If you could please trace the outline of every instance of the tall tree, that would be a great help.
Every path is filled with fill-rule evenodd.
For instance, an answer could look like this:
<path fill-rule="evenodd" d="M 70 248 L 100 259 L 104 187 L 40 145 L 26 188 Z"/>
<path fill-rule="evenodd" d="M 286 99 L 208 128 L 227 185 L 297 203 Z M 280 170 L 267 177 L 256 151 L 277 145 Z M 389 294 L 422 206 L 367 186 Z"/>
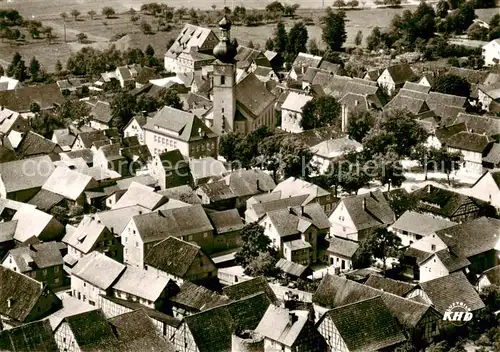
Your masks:
<path fill-rule="evenodd" d="M 124 92 L 115 96 L 110 105 L 112 113 L 112 126 L 118 128 L 121 132 L 123 129 L 134 115 L 136 108 L 136 98 L 132 95 L 128 93 Z"/>
<path fill-rule="evenodd" d="M 26 80 L 27 76 L 27 69 L 24 61 L 19 53 L 20 52 L 16 52 L 13 57 L 12 61 L 7 70 L 7 75 L 16 79 L 22 82 Z"/>
<path fill-rule="evenodd" d="M 360 249 L 362 251 L 366 251 L 371 254 L 374 258 L 382 260 L 383 265 L 384 273 L 386 268 L 387 260 L 390 257 L 398 257 L 399 248 L 401 244 L 401 239 L 395 234 L 389 231 L 385 228 L 375 228 L 371 233 L 361 244 Z"/>
<path fill-rule="evenodd" d="M 274 32 L 274 36 L 273 40 L 274 44 L 274 51 L 275 51 L 282 54 L 286 53 L 288 42 L 288 35 L 285 28 L 284 23 L 280 21 L 277 25 Z"/>
<path fill-rule="evenodd" d="M 87 13 L 91 20 L 93 20 L 96 15 L 97 15 L 96 11 L 92 10 L 88 11 Z"/>
<path fill-rule="evenodd" d="M 450 8 L 449 2 L 445 0 L 440 0 L 436 6 L 436 15 L 441 18 L 445 18 L 447 15 Z"/>
<path fill-rule="evenodd" d="M 243 138 L 239 134 L 235 133 L 229 133 L 221 136 L 219 140 L 219 154 L 224 157 L 227 161 L 231 163 L 239 158 L 238 151 L 239 145 L 243 142 Z"/>
<path fill-rule="evenodd" d="M 328 95 L 312 99 L 303 106 L 302 113 L 301 127 L 305 130 L 328 126 L 332 126 L 338 123 L 338 119 L 341 112 L 341 108 L 339 103 L 331 96 Z"/>
<path fill-rule="evenodd" d="M 322 37 L 323 41 L 327 44 L 328 48 L 333 51 L 340 51 L 347 38 L 346 33 L 345 26 L 344 13 L 334 12 L 329 8 L 327 8 L 327 16 L 323 19 L 324 23 Z"/>
<path fill-rule="evenodd" d="M 36 81 L 38 80 L 41 73 L 41 66 L 39 62 L 34 56 L 30 62 L 29 70 L 30 72 L 30 77 L 32 81 Z"/>
<path fill-rule="evenodd" d="M 471 90 L 471 85 L 463 78 L 457 75 L 447 74 L 448 75 L 439 76 L 436 82 L 435 90 L 442 93 L 461 96 L 469 97 Z"/>
<path fill-rule="evenodd" d="M 288 36 L 288 40 L 287 51 L 289 55 L 295 57 L 301 52 L 305 52 L 308 50 L 306 49 L 308 38 L 308 32 L 307 28 L 302 21 L 294 24 L 294 25 L 290 30 Z"/>
<path fill-rule="evenodd" d="M 431 160 L 437 163 L 438 167 L 447 175 L 447 179 L 449 186 L 451 183 L 450 176 L 452 172 L 459 170 L 461 166 L 463 161 L 463 155 L 459 152 L 452 152 L 448 151 L 444 146 L 440 149 L 433 149 L 431 156 Z"/>
<path fill-rule="evenodd" d="M 361 143 L 363 139 L 369 132 L 374 126 L 376 121 L 375 116 L 371 112 L 359 111 L 353 111 L 349 116 L 348 135 L 353 139 Z"/>
<path fill-rule="evenodd" d="M 257 223 L 254 222 L 246 225 L 241 232 L 242 245 L 239 250 L 235 255 L 235 259 L 238 264 L 245 267 L 260 255 L 264 253 L 272 253 L 273 251 L 272 243 L 269 237 L 264 234 L 264 228 Z"/>
<path fill-rule="evenodd" d="M 356 46 L 360 46 L 362 45 L 363 35 L 362 31 L 360 30 L 359 30 L 356 35 L 355 40 L 355 44 Z"/>
<path fill-rule="evenodd" d="M 116 14 L 115 10 L 111 7 L 107 6 L 102 9 L 102 13 L 105 17 L 109 19 L 110 18 Z"/>
<path fill-rule="evenodd" d="M 161 98 L 162 100 L 164 105 L 174 107 L 172 108 L 178 109 L 182 109 L 183 104 L 182 103 L 179 96 L 177 91 L 174 89 L 167 89 L 162 95 L 161 93 Z"/>
<path fill-rule="evenodd" d="M 319 48 L 317 42 L 315 38 L 310 38 L 307 45 L 308 52 L 313 55 L 318 55 L 319 51 Z"/>
<path fill-rule="evenodd" d="M 73 9 L 70 13 L 71 16 L 74 17 L 75 22 L 76 21 L 78 17 L 79 17 L 81 13 L 77 9 Z"/>

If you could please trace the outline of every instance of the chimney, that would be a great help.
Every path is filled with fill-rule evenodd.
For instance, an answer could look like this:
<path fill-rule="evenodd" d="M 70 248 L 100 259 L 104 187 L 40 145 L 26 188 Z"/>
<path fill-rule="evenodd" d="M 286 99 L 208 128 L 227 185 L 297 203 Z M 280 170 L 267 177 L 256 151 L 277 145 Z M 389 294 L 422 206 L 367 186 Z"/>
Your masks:
<path fill-rule="evenodd" d="M 13 303 L 13 298 L 11 297 L 10 296 L 7 300 L 7 304 L 8 308 L 11 308 Z"/>
<path fill-rule="evenodd" d="M 301 205 L 300 208 L 300 215 L 303 215 L 305 211 L 304 212 L 305 208 L 304 205 Z"/>
<path fill-rule="evenodd" d="M 33 244 L 30 244 L 29 247 L 30 250 L 36 252 L 36 249 Z"/>
<path fill-rule="evenodd" d="M 290 312 L 289 315 L 289 319 L 290 325 L 292 325 L 298 320 L 298 316 L 294 313 Z"/>
<path fill-rule="evenodd" d="M 262 189 L 260 187 L 260 181 L 258 178 L 256 181 L 256 185 L 257 191 L 262 191 Z"/>
<path fill-rule="evenodd" d="M 431 186 L 429 183 L 427 186 L 427 193 L 431 193 Z"/>
<path fill-rule="evenodd" d="M 366 210 L 366 198 L 363 198 L 363 210 L 367 211 Z"/>

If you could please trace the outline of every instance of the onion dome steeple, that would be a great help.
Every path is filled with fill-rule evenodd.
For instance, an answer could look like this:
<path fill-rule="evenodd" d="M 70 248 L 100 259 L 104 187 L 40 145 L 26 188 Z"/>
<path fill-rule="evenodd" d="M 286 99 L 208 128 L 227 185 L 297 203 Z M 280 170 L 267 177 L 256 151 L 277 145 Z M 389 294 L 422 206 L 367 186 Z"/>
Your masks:
<path fill-rule="evenodd" d="M 225 14 L 224 16 L 219 22 L 219 28 L 221 32 L 220 39 L 219 43 L 214 47 L 213 52 L 214 56 L 220 61 L 224 63 L 233 63 L 236 55 L 236 47 L 231 43 L 230 38 L 231 21 L 230 21 Z"/>

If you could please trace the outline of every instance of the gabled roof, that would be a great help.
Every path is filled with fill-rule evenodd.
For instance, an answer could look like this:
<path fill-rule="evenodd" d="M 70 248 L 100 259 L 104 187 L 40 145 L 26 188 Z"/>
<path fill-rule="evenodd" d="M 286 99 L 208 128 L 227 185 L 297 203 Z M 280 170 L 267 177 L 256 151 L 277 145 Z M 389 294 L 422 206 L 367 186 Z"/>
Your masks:
<path fill-rule="evenodd" d="M 366 285 L 382 291 L 387 292 L 403 297 L 412 290 L 415 286 L 415 284 L 412 284 L 402 281 L 395 280 L 381 276 L 372 274 L 368 278 L 364 285 Z"/>
<path fill-rule="evenodd" d="M 436 234 L 450 249 L 455 254 L 464 258 L 468 258 L 486 252 L 495 248 L 500 244 L 500 220 L 486 217 L 482 217 L 473 220 L 437 231 Z"/>
<path fill-rule="evenodd" d="M 456 134 L 460 132 L 466 132 L 467 130 L 465 123 L 459 123 L 451 125 L 450 125 L 438 128 L 435 130 L 435 134 L 438 139 L 442 144 L 446 144 L 449 138 Z"/>
<path fill-rule="evenodd" d="M 450 67 L 448 71 L 448 74 L 455 75 L 460 77 L 464 79 L 470 84 L 482 84 L 484 81 L 488 76 L 489 72 L 487 71 L 482 71 L 470 69 L 455 67 Z"/>
<path fill-rule="evenodd" d="M 436 110 L 441 108 L 444 106 L 451 106 L 460 108 L 464 107 L 467 98 L 465 97 L 447 94 L 431 91 L 428 95 L 426 101 L 427 104 L 431 110 Z"/>
<path fill-rule="evenodd" d="M 274 189 L 271 193 L 280 193 L 280 199 L 301 195 L 308 195 L 307 199 L 305 200 L 303 204 L 307 204 L 314 200 L 315 198 L 320 197 L 331 195 L 331 193 L 324 189 L 314 184 L 301 179 L 293 177 L 290 177 L 285 180 L 279 183 Z"/>
<path fill-rule="evenodd" d="M 139 205 L 132 205 L 132 206 L 115 209 L 99 212 L 95 214 L 95 219 L 105 226 L 112 232 L 116 234 L 121 234 L 124 229 L 132 217 L 144 213 L 148 213 L 149 210 Z"/>
<path fill-rule="evenodd" d="M 492 141 L 489 137 L 481 134 L 476 133 L 464 132 L 460 132 L 450 137 L 447 141 L 447 146 L 456 149 L 470 151 L 482 154 L 490 144 Z"/>
<path fill-rule="evenodd" d="M 125 193 L 122 196 L 111 208 L 116 209 L 138 205 L 150 210 L 154 210 L 160 206 L 168 202 L 167 198 L 155 192 L 153 188 L 144 185 L 136 182 L 132 182 Z"/>
<path fill-rule="evenodd" d="M 59 246 L 56 242 L 45 242 L 43 243 L 20 247 L 10 250 L 9 253 L 13 258 L 18 268 L 21 273 L 27 272 L 38 269 L 43 269 L 55 266 L 63 266 L 63 258 Z"/>
<path fill-rule="evenodd" d="M 448 271 L 450 273 L 460 270 L 466 267 L 471 264 L 469 260 L 464 257 L 458 256 L 446 248 L 442 250 L 435 253 L 420 263 L 418 265 L 422 265 L 429 260 L 435 256 L 436 256 Z"/>
<path fill-rule="evenodd" d="M 85 312 L 64 318 L 63 322 L 66 322 L 74 336 L 76 344 L 83 350 L 101 345 L 107 345 L 116 342 L 117 339 L 108 323 L 101 309 Z"/>
<path fill-rule="evenodd" d="M 416 115 L 430 110 L 425 101 L 425 100 L 413 98 L 409 96 L 405 95 L 398 94 L 384 107 L 384 111 L 387 111 L 389 109 L 405 109 L 412 113 Z"/>
<path fill-rule="evenodd" d="M 21 141 L 15 150 L 18 155 L 22 158 L 26 158 L 31 156 L 35 156 L 43 154 L 59 153 L 63 151 L 57 144 L 50 140 L 32 131 L 28 131 L 23 137 Z"/>
<path fill-rule="evenodd" d="M 2 288 L 0 291 L 0 314 L 8 317 L 18 322 L 24 322 L 36 305 L 40 296 L 46 289 L 44 284 L 33 279 L 23 274 L 14 271 L 0 265 L 0 285 Z M 9 305 L 9 298 L 10 300 L 10 308 Z"/>
<path fill-rule="evenodd" d="M 159 191 L 157 193 L 167 197 L 167 198 L 172 199 L 178 200 L 192 205 L 201 204 L 201 200 L 195 193 L 192 188 L 188 185 L 181 185 L 183 186 L 174 187 Z"/>
<path fill-rule="evenodd" d="M 32 206 L 24 205 L 13 215 L 13 220 L 17 220 L 17 225 L 14 237 L 15 240 L 22 243 L 33 236 L 39 237 L 44 231 L 50 232 L 55 238 L 63 231 L 63 226 L 51 215 L 34 208 Z"/>
<path fill-rule="evenodd" d="M 86 254 L 93 249 L 96 244 L 97 240 L 100 239 L 107 234 L 109 236 L 111 235 L 110 231 L 102 224 L 89 216 L 84 216 L 75 231 L 66 234 L 62 240 L 63 242 L 76 249 L 84 254 Z"/>
<path fill-rule="evenodd" d="M 112 113 L 110 105 L 108 102 L 98 101 L 92 108 L 90 114 L 91 118 L 105 124 L 109 124 L 112 118 Z"/>
<path fill-rule="evenodd" d="M 325 317 L 322 319 L 330 318 L 350 352 L 376 351 L 388 349 L 404 342 L 406 338 L 398 323 L 389 309 L 381 297 L 374 297 L 336 308 L 325 313 Z"/>
<path fill-rule="evenodd" d="M 0 107 L 0 132 L 6 134 L 12 130 L 18 130 L 18 129 L 14 127 L 15 123 L 22 120 L 18 120 L 23 118 L 19 113 L 3 107 Z"/>
<path fill-rule="evenodd" d="M 290 91 L 287 97 L 283 103 L 282 105 L 282 109 L 289 110 L 300 113 L 302 113 L 302 110 L 305 104 L 313 99 L 313 97 L 305 94 L 301 94 L 297 92 L 291 91 Z"/>
<path fill-rule="evenodd" d="M 311 269 L 307 266 L 302 265 L 285 259 L 284 258 L 280 258 L 278 262 L 276 263 L 276 267 L 285 273 L 296 277 L 301 277 L 304 275 L 309 276 L 307 275 L 312 274 L 312 269 Z"/>
<path fill-rule="evenodd" d="M 77 137 L 82 141 L 83 147 L 87 149 L 92 147 L 96 142 L 104 142 L 109 143 L 110 139 L 106 132 L 102 130 L 94 130 L 96 131 L 83 132 L 79 133 Z"/>
<path fill-rule="evenodd" d="M 231 335 L 237 331 L 252 330 L 256 328 L 271 303 L 264 293 L 253 295 L 253 296 L 218 307 L 185 317 L 184 322 L 187 326 L 193 337 L 194 343 L 200 352 L 217 351 L 226 351 L 231 350 Z"/>
<path fill-rule="evenodd" d="M 17 220 L 13 220 L 15 221 L 8 221 L 0 222 L 0 243 L 12 241 L 14 240 L 14 236 L 17 225 Z"/>
<path fill-rule="evenodd" d="M 396 220 L 391 226 L 393 229 L 405 231 L 423 236 L 429 235 L 439 230 L 456 225 L 457 223 L 444 219 L 440 218 L 428 214 L 413 212 L 415 211 L 406 211 L 403 215 Z"/>
<path fill-rule="evenodd" d="M 488 136 L 496 136 L 500 135 L 500 119 L 494 116 L 482 115 L 475 115 L 463 113 L 459 113 L 454 123 L 465 123 L 468 131 L 473 133 L 484 134 Z"/>
<path fill-rule="evenodd" d="M 322 142 L 310 148 L 313 153 L 317 155 L 321 156 L 325 158 L 332 158 L 340 156 L 345 153 L 352 152 L 359 152 L 363 148 L 362 144 L 346 136 L 341 138 L 331 139 Z"/>
<path fill-rule="evenodd" d="M 301 206 L 305 202 L 309 195 L 292 196 L 287 198 L 280 198 L 281 194 L 276 192 L 277 193 L 265 194 L 259 196 L 253 197 L 259 203 L 255 203 L 247 207 L 247 211 L 252 210 L 256 214 L 257 218 L 260 218 L 269 212 L 295 206 Z M 272 197 L 271 199 L 264 199 L 261 201 L 256 199 L 263 198 L 269 198 Z"/>
<path fill-rule="evenodd" d="M 289 207 L 285 208 L 266 212 L 269 218 L 277 230 L 280 236 L 287 236 L 292 234 L 305 232 L 309 226 L 313 225 L 320 230 L 322 230 L 330 227 L 330 223 L 320 204 L 315 202 L 302 206 Z"/>
<path fill-rule="evenodd" d="M 32 86 L 28 86 L 16 89 L 4 91 L 0 91 L 0 106 L 4 106 L 8 109 L 22 113 L 30 111 L 31 104 L 35 102 L 40 106 L 41 110 L 53 109 L 54 105 L 59 105 L 63 103 L 65 99 L 56 83 L 51 84 L 48 84 Z"/>
<path fill-rule="evenodd" d="M 58 349 L 51 326 L 48 320 L 42 320 L 23 325 L 10 329 L 4 330 L 0 332 L 0 351 L 16 352 L 18 351 L 29 352 L 50 352 L 57 351 Z"/>
<path fill-rule="evenodd" d="M 387 225 L 392 224 L 395 220 L 395 214 L 380 190 L 366 194 L 351 196 L 342 199 L 341 202 L 345 207 L 358 231 L 382 225 Z"/>
<path fill-rule="evenodd" d="M 60 154 L 62 159 L 74 159 L 81 158 L 88 164 L 89 164 L 93 163 L 93 152 L 89 149 L 80 149 L 82 150 L 77 150 L 68 152 L 64 152 Z"/>
<path fill-rule="evenodd" d="M 131 266 L 127 266 L 125 270 L 113 286 L 113 289 L 122 292 L 154 302 L 159 298 L 171 280 L 165 276 L 157 275 L 144 269 Z"/>
<path fill-rule="evenodd" d="M 165 56 L 176 58 L 181 52 L 186 51 L 190 51 L 190 47 L 195 47 L 199 48 L 203 45 L 210 34 L 217 38 L 211 29 L 197 26 L 189 24 L 185 24 L 183 29 L 167 52 L 166 52 Z"/>
<path fill-rule="evenodd" d="M 258 293 L 264 293 L 273 304 L 275 304 L 278 302 L 277 297 L 264 276 L 259 276 L 252 279 L 240 282 L 223 288 L 223 294 L 227 296 L 233 300 L 238 300 L 249 297 Z"/>
<path fill-rule="evenodd" d="M 228 185 L 234 195 L 238 197 L 244 197 L 254 195 L 259 193 L 272 191 L 276 186 L 272 177 L 268 174 L 260 170 L 236 170 L 222 178 L 221 181 Z"/>
<path fill-rule="evenodd" d="M 194 180 L 198 180 L 203 179 L 208 177 L 219 176 L 226 174 L 227 170 L 222 162 L 218 160 L 211 157 L 204 157 L 206 158 L 193 159 L 189 160 L 189 166 L 191 174 Z"/>
<path fill-rule="evenodd" d="M 49 213 L 52 208 L 63 201 L 64 201 L 65 197 L 59 194 L 54 193 L 43 189 L 41 189 L 34 197 L 29 200 L 28 204 L 34 205 L 41 211 Z"/>
<path fill-rule="evenodd" d="M 495 166 L 495 167 L 499 165 L 500 163 L 500 144 L 498 143 L 493 143 L 490 149 L 484 157 L 483 155 L 483 162 L 489 163 Z"/>
<path fill-rule="evenodd" d="M 81 196 L 85 190 L 92 186 L 96 187 L 97 185 L 95 180 L 91 176 L 85 175 L 77 171 L 59 165 L 51 174 L 42 187 L 42 189 L 61 195 L 70 200 L 75 200 Z"/>
<path fill-rule="evenodd" d="M 103 290 L 107 290 L 118 278 L 122 274 L 126 267 L 122 264 L 114 260 L 99 252 L 95 251 L 81 258 L 72 270 L 71 274 Z"/>
<path fill-rule="evenodd" d="M 252 73 L 251 73 L 237 83 L 235 93 L 238 107 L 242 107 L 249 112 L 255 117 L 260 116 L 265 109 L 276 101 L 276 97 L 267 89 L 266 85 L 262 82 Z"/>
<path fill-rule="evenodd" d="M 316 56 L 309 54 L 300 52 L 296 57 L 292 64 L 293 69 L 294 68 L 309 67 L 317 67 L 321 64 L 322 58 L 321 56 Z"/>
<path fill-rule="evenodd" d="M 398 65 L 393 65 L 386 68 L 386 69 L 396 85 L 405 83 L 407 81 L 412 80 L 415 76 L 415 74 L 409 65 L 410 64 L 396 64 Z"/>
<path fill-rule="evenodd" d="M 494 170 L 489 170 L 483 173 L 483 175 L 470 187 L 473 188 L 474 188 L 476 184 L 480 182 L 486 175 L 490 175 L 493 180 L 499 189 L 500 189 L 500 169 L 492 169 Z"/>
<path fill-rule="evenodd" d="M 447 310 L 450 305 L 456 302 L 460 302 L 464 304 L 473 311 L 484 308 L 485 306 L 480 297 L 468 280 L 463 272 L 460 271 L 455 273 L 432 280 L 419 283 L 418 285 L 426 294 L 438 312 L 442 314 Z"/>
<path fill-rule="evenodd" d="M 500 285 L 500 265 L 498 265 L 496 266 L 484 271 L 481 275 L 481 277 L 484 276 L 486 276 L 491 285 Z"/>
<path fill-rule="evenodd" d="M 355 253 L 359 247 L 358 243 L 345 239 L 337 237 L 333 237 L 326 240 L 329 242 L 328 252 L 340 255 L 347 258 L 351 258 Z"/>
<path fill-rule="evenodd" d="M 238 231 L 242 229 L 245 225 L 237 209 L 230 209 L 223 211 L 217 211 L 211 212 L 207 214 L 217 234 L 222 234 L 234 231 Z"/>
<path fill-rule="evenodd" d="M 423 93 L 429 93 L 431 87 L 424 85 L 412 82 L 406 81 L 403 86 L 403 89 L 407 89 L 413 91 L 415 91 Z"/>
<path fill-rule="evenodd" d="M 363 300 L 380 296 L 393 315 L 401 324 L 407 328 L 414 328 L 422 319 L 427 312 L 432 309 L 431 306 L 400 297 L 391 293 L 385 292 L 347 279 L 342 277 L 327 274 L 322 280 L 318 288 L 313 296 L 313 302 L 323 307 L 332 309 Z"/>
<path fill-rule="evenodd" d="M 167 134 L 174 136 L 182 141 L 189 142 L 199 140 L 208 137 L 208 138 L 215 137 L 215 135 L 198 117 L 191 113 L 176 109 L 169 106 L 165 106 L 155 114 L 152 118 L 148 119 L 143 128 L 158 133 L 162 129 L 168 130 Z"/>
<path fill-rule="evenodd" d="M 170 299 L 174 304 L 190 310 L 202 311 L 226 304 L 230 302 L 228 297 L 221 295 L 202 286 L 196 285 L 188 281 L 184 281 L 180 288 L 180 291 Z"/>
<path fill-rule="evenodd" d="M 144 263 L 168 274 L 180 278 L 184 278 L 188 272 L 194 261 L 199 255 L 205 256 L 200 247 L 194 244 L 182 240 L 172 236 L 170 236 L 152 247 L 144 259 Z M 175 232 L 171 235 L 178 235 Z M 156 225 L 161 226 L 161 224 Z"/>

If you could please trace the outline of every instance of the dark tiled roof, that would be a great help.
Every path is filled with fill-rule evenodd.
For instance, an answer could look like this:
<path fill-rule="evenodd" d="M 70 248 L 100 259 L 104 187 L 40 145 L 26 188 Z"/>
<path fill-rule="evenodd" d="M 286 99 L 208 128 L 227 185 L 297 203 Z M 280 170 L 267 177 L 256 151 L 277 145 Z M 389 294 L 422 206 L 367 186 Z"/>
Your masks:
<path fill-rule="evenodd" d="M 431 307 L 414 301 L 361 284 L 341 277 L 327 274 L 322 280 L 318 288 L 313 296 L 313 302 L 323 307 L 331 309 L 363 300 L 380 296 L 398 322 L 407 328 L 414 328 L 421 320 Z"/>
<path fill-rule="evenodd" d="M 494 143 L 491 147 L 491 148 L 488 152 L 483 158 L 483 162 L 489 163 L 495 166 L 496 168 L 500 163 L 500 144 L 498 143 Z"/>
<path fill-rule="evenodd" d="M 413 98 L 405 95 L 398 95 L 391 100 L 384 108 L 384 111 L 387 111 L 389 109 L 405 109 L 414 114 L 419 114 L 430 110 L 425 101 L 425 100 Z"/>
<path fill-rule="evenodd" d="M 395 221 L 395 215 L 388 202 L 380 191 L 377 191 L 366 194 L 347 197 L 341 201 L 344 205 L 358 231 L 381 225 L 389 225 Z"/>
<path fill-rule="evenodd" d="M 275 102 L 276 98 L 267 88 L 252 72 L 239 82 L 237 82 L 235 96 L 236 94 L 237 104 L 247 110 L 253 115 L 257 117 L 271 104 Z"/>
<path fill-rule="evenodd" d="M 112 113 L 110 105 L 108 102 L 98 101 L 93 107 L 91 110 L 90 115 L 92 116 L 94 120 L 96 120 L 105 124 L 109 124 L 112 118 Z"/>
<path fill-rule="evenodd" d="M 93 152 L 89 149 L 80 149 L 82 150 L 77 150 L 63 153 L 69 158 L 72 159 L 79 158 L 83 158 L 87 164 L 93 163 Z"/>
<path fill-rule="evenodd" d="M 481 134 L 465 132 L 460 132 L 450 137 L 447 141 L 447 146 L 457 149 L 470 151 L 482 154 L 486 149 L 492 141 L 489 137 Z"/>
<path fill-rule="evenodd" d="M 469 83 L 472 85 L 473 84 L 482 84 L 488 76 L 489 72 L 487 71 L 482 71 L 463 68 L 454 67 L 450 67 L 448 72 L 449 74 L 458 76 L 464 79 Z"/>
<path fill-rule="evenodd" d="M 12 255 L 18 267 L 18 270 L 23 273 L 29 271 L 36 269 L 44 269 L 56 266 L 63 266 L 63 258 L 58 243 L 54 242 L 46 242 L 29 246 L 16 248 L 9 251 L 9 254 Z M 29 266 L 31 261 L 35 266 Z"/>
<path fill-rule="evenodd" d="M 78 137 L 80 138 L 83 144 L 84 148 L 91 148 L 94 143 L 96 142 L 105 141 L 109 141 L 109 137 L 103 132 L 105 131 L 97 130 L 95 131 L 87 132 L 83 132 L 79 133 Z"/>
<path fill-rule="evenodd" d="M 223 294 L 227 296 L 233 300 L 239 300 L 244 298 L 249 297 L 258 293 L 264 293 L 267 297 L 273 304 L 277 304 L 277 298 L 275 294 L 264 276 L 260 276 L 255 278 L 225 287 L 223 289 Z"/>
<path fill-rule="evenodd" d="M 50 323 L 48 320 L 42 320 L 20 326 L 12 329 L 4 330 L 0 334 L 0 351 L 16 352 L 20 351 L 27 352 L 50 352 L 57 351 L 58 347 L 56 343 Z"/>
<path fill-rule="evenodd" d="M 415 76 L 415 74 L 411 68 L 408 64 L 400 64 L 396 65 L 390 66 L 386 68 L 396 85 L 401 84 L 402 84 L 407 81 L 412 80 Z"/>
<path fill-rule="evenodd" d="M 486 252 L 495 248 L 500 238 L 500 220 L 486 217 L 483 217 L 476 219 L 441 230 L 436 231 L 436 235 L 440 237 L 453 253 L 464 258 L 468 258 Z"/>
<path fill-rule="evenodd" d="M 413 91 L 415 91 L 423 93 L 429 93 L 431 87 L 420 84 L 407 81 L 407 82 L 404 83 L 403 89 L 407 89 Z"/>
<path fill-rule="evenodd" d="M 242 219 L 236 208 L 224 211 L 219 211 L 211 212 L 207 214 L 217 234 L 222 234 L 230 232 L 235 231 L 241 230 L 245 225 Z"/>
<path fill-rule="evenodd" d="M 192 335 L 199 352 L 218 351 L 227 351 L 231 350 L 231 337 L 234 332 L 246 330 L 254 330 L 261 320 L 270 304 L 269 299 L 262 293 L 250 297 L 199 313 L 185 317 L 184 320 Z"/>
<path fill-rule="evenodd" d="M 430 109 L 433 110 L 439 109 L 445 106 L 452 106 L 462 108 L 464 105 L 467 99 L 466 97 L 459 96 L 446 94 L 437 92 L 430 92 L 427 97 L 426 102 Z"/>
<path fill-rule="evenodd" d="M 413 247 L 409 247 L 405 252 L 405 256 L 408 257 L 415 258 L 417 264 L 421 264 L 422 263 L 433 255 L 433 253 L 420 250 Z"/>
<path fill-rule="evenodd" d="M 359 247 L 359 244 L 355 242 L 349 240 L 336 237 L 331 238 L 326 240 L 330 243 L 329 244 L 328 251 L 332 253 L 340 255 L 347 258 L 351 258 L 355 253 Z"/>
<path fill-rule="evenodd" d="M 4 106 L 9 109 L 18 112 L 28 112 L 32 103 L 36 103 L 44 110 L 53 108 L 55 104 L 59 105 L 63 103 L 65 100 L 57 84 L 50 84 L 33 86 L 29 86 L 12 90 L 0 91 L 0 106 Z"/>
<path fill-rule="evenodd" d="M 427 214 L 420 213 L 412 211 L 406 211 L 403 215 L 396 220 L 391 226 L 393 229 L 405 231 L 423 236 L 429 235 L 438 230 L 456 225 L 454 222 Z"/>
<path fill-rule="evenodd" d="M 459 113 L 454 123 L 464 123 L 466 126 L 468 131 L 480 134 L 485 134 L 488 136 L 500 136 L 500 119 L 493 116 L 489 116 L 485 115 L 484 116 L 461 113 Z"/>
<path fill-rule="evenodd" d="M 435 134 L 438 139 L 442 144 L 446 144 L 449 138 L 456 134 L 460 132 L 466 132 L 467 130 L 465 123 L 459 123 L 455 124 L 442 127 L 436 129 Z"/>
<path fill-rule="evenodd" d="M 485 306 L 480 297 L 468 280 L 463 272 L 460 271 L 455 273 L 432 280 L 421 283 L 419 285 L 426 294 L 438 312 L 443 314 L 452 303 L 459 302 L 463 303 L 473 311 L 484 308 Z"/>
<path fill-rule="evenodd" d="M 181 185 L 183 186 L 173 187 L 160 191 L 156 192 L 170 199 L 175 199 L 192 205 L 196 205 L 201 204 L 201 200 L 195 193 L 192 188 L 188 185 Z"/>
<path fill-rule="evenodd" d="M 45 212 L 49 212 L 53 207 L 63 201 L 66 198 L 63 196 L 44 189 L 42 189 L 27 203 L 34 205 L 39 209 Z"/>
<path fill-rule="evenodd" d="M 177 277 L 184 278 L 186 274 L 201 250 L 198 246 L 174 237 L 168 237 L 151 248 L 145 258 L 144 263 L 164 272 Z"/>
<path fill-rule="evenodd" d="M 67 323 L 73 334 L 76 342 L 80 348 L 92 347 L 92 345 L 99 345 L 116 342 L 117 339 L 106 319 L 101 309 L 86 312 L 71 316 L 66 317 L 63 321 Z"/>
<path fill-rule="evenodd" d="M 500 265 L 498 265 L 494 267 L 487 270 L 483 272 L 481 276 L 483 276 L 483 275 L 487 277 L 491 285 L 500 285 Z"/>
<path fill-rule="evenodd" d="M 452 273 L 456 271 L 464 268 L 471 264 L 467 258 L 461 257 L 456 255 L 446 248 L 442 250 L 435 253 L 435 254 L 439 259 L 448 271 L 448 272 Z"/>
<path fill-rule="evenodd" d="M 48 139 L 47 139 L 40 135 L 31 131 L 28 131 L 21 141 L 16 149 L 16 153 L 23 158 L 38 155 L 44 154 L 59 153 L 63 150 L 55 143 Z"/>
<path fill-rule="evenodd" d="M 24 275 L 1 266 L 0 267 L 0 287 L 3 287 L 0 291 L 0 314 L 4 315 L 19 322 L 23 322 L 28 316 L 34 308 L 37 303 L 39 297 L 44 290 L 44 284 Z M 11 299 L 11 307 L 8 306 L 8 300 Z"/>
<path fill-rule="evenodd" d="M 344 306 L 336 308 L 326 313 L 331 320 L 341 336 L 349 351 L 373 351 L 384 350 L 406 341 L 406 337 L 381 297 L 374 297 Z"/>
<path fill-rule="evenodd" d="M 307 266 L 305 266 L 282 258 L 276 263 L 276 267 L 285 273 L 296 277 L 308 276 L 308 275 L 312 274 L 312 270 Z"/>
<path fill-rule="evenodd" d="M 387 292 L 403 297 L 415 287 L 415 285 L 401 281 L 395 280 L 388 278 L 371 274 L 365 284 L 365 285 Z"/>
<path fill-rule="evenodd" d="M 228 297 L 220 295 L 202 286 L 196 285 L 186 280 L 181 286 L 179 292 L 174 296 L 169 299 L 175 304 L 183 306 L 191 310 L 202 311 L 226 304 L 230 301 Z"/>

